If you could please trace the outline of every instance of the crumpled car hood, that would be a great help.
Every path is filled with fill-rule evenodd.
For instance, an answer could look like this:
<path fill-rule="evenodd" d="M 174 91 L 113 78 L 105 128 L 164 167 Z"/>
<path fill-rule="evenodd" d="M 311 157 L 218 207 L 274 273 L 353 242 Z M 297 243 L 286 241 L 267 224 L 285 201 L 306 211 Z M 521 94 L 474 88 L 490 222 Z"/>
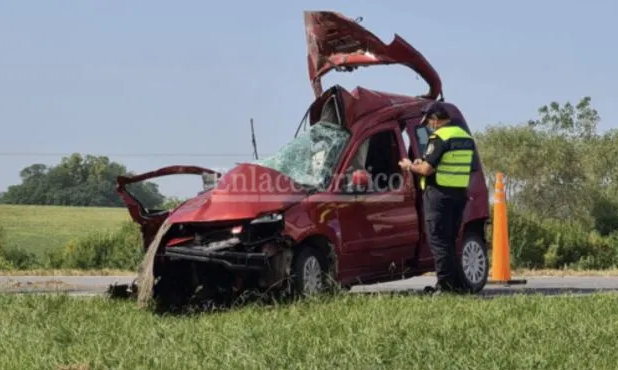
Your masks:
<path fill-rule="evenodd" d="M 260 215 L 281 210 L 301 201 L 308 196 L 307 191 L 288 177 L 277 171 L 254 164 L 243 163 L 228 172 L 220 178 L 215 188 L 191 199 L 178 207 L 169 215 L 168 222 L 177 223 L 224 221 L 255 218 Z"/>

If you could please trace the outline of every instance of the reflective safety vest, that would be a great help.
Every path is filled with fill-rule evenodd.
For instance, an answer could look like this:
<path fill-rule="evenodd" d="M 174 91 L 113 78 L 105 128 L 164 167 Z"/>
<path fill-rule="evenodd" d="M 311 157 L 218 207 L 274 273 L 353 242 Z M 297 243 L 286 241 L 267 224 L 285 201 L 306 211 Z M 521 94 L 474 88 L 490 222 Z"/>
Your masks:
<path fill-rule="evenodd" d="M 435 183 L 439 186 L 449 188 L 468 188 L 472 164 L 475 144 L 471 136 L 459 126 L 449 125 L 437 129 L 432 136 L 438 136 L 444 143 L 445 150 L 435 170 Z M 423 175 L 421 178 L 421 189 L 425 191 L 426 183 L 426 179 Z"/>

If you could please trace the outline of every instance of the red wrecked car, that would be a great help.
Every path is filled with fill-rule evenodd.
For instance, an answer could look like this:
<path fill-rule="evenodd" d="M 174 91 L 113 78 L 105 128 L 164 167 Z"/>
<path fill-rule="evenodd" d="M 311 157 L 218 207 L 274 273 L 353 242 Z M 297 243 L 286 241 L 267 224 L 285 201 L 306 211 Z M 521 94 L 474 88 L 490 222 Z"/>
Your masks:
<path fill-rule="evenodd" d="M 341 286 L 389 281 L 434 271 L 434 262 L 426 241 L 418 177 L 401 171 L 398 163 L 405 155 L 412 159 L 420 157 L 428 140 L 428 131 L 420 123 L 422 107 L 431 101 L 443 101 L 440 77 L 423 55 L 398 35 L 388 46 L 355 21 L 335 12 L 307 10 L 304 14 L 308 52 L 309 77 L 316 97 L 310 106 L 294 138 L 271 157 L 238 165 L 224 174 L 196 166 L 173 166 L 132 177 L 119 177 L 117 188 L 132 217 L 142 227 L 145 249 L 152 243 L 163 222 L 168 226 L 156 241 L 153 274 L 157 281 L 153 295 L 163 301 L 186 302 L 198 287 L 208 296 L 233 296 L 247 289 L 286 291 L 294 293 L 317 293 L 337 283 Z M 469 190 L 469 197 L 458 245 L 458 254 L 463 280 L 474 293 L 480 291 L 487 282 L 489 264 L 486 243 L 486 227 L 489 216 L 488 192 L 477 152 Z M 430 88 L 424 96 L 404 96 L 358 87 L 350 92 L 337 85 L 323 91 L 320 78 L 331 70 L 352 71 L 359 66 L 403 64 L 422 77 Z M 126 189 L 128 184 L 161 176 L 189 173 L 204 176 L 204 192 L 169 211 L 146 210 Z M 447 103 L 451 114 L 469 132 L 466 121 L 456 106 Z"/>

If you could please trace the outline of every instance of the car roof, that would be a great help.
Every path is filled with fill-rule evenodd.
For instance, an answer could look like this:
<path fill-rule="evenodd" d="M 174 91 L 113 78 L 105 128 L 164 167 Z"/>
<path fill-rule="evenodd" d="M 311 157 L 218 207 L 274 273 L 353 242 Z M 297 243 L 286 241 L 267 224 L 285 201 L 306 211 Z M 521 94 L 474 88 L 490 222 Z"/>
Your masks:
<path fill-rule="evenodd" d="M 376 122 L 372 120 L 382 121 L 394 118 L 398 119 L 415 117 L 421 115 L 420 110 L 429 100 L 425 98 L 387 92 L 357 86 L 353 90 L 349 91 L 340 86 L 335 85 L 324 94 L 322 98 L 327 98 L 337 91 L 343 104 L 342 110 L 345 112 L 345 125 L 353 132 L 367 129 L 367 126 L 375 126 Z M 322 111 L 323 106 L 319 107 Z M 327 103 L 324 99 L 322 102 Z"/>
<path fill-rule="evenodd" d="M 357 86 L 349 94 L 354 98 L 352 108 L 349 112 L 352 113 L 352 117 L 355 121 L 366 115 L 390 108 L 400 108 L 401 111 L 410 108 L 415 111 L 417 106 L 420 113 L 420 107 L 430 100 L 424 98 L 387 92 Z"/>
<path fill-rule="evenodd" d="M 339 96 L 345 118 L 344 124 L 353 134 L 374 127 L 381 122 L 404 119 L 417 118 L 417 120 L 407 121 L 409 128 L 419 124 L 419 120 L 422 116 L 421 109 L 429 102 L 435 101 L 423 97 L 406 95 L 388 92 L 357 86 L 350 91 L 339 85 L 335 85 L 324 92 L 322 96 L 315 100 L 311 107 L 312 115 L 310 122 L 315 123 L 323 117 L 328 116 L 326 121 L 333 122 L 338 121 L 332 117 L 332 109 L 326 105 L 335 93 Z M 456 105 L 446 102 L 442 102 L 453 118 L 462 121 L 467 130 L 467 125 Z"/>

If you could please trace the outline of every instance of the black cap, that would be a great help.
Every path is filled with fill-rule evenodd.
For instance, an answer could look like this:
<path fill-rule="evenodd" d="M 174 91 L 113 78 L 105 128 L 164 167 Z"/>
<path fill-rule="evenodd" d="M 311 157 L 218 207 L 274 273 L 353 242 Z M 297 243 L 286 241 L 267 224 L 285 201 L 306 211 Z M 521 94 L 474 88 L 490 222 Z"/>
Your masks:
<path fill-rule="evenodd" d="M 421 110 L 421 111 L 425 116 L 435 115 L 438 119 L 449 119 L 450 117 L 446 108 L 442 103 L 438 102 L 433 102 L 426 104 Z"/>

